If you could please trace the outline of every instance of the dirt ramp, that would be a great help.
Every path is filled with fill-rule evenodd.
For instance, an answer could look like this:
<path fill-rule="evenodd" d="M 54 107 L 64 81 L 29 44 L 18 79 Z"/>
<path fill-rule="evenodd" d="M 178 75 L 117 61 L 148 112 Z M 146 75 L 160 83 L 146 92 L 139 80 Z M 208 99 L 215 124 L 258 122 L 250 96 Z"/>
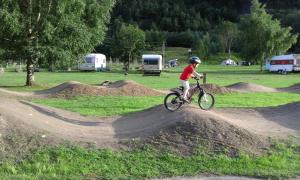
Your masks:
<path fill-rule="evenodd" d="M 35 92 L 36 95 L 42 95 L 53 94 L 58 93 L 64 90 L 77 85 L 79 85 L 82 83 L 75 81 L 68 81 L 70 82 L 66 82 L 52 88 L 45 90 L 43 90 Z"/>
<path fill-rule="evenodd" d="M 283 88 L 278 88 L 279 91 L 287 92 L 300 93 L 300 83 L 296 83 L 298 84 L 295 84 L 289 87 Z"/>
<path fill-rule="evenodd" d="M 137 83 L 137 82 L 129 80 L 120 80 L 122 81 L 117 81 L 113 83 L 108 86 L 109 89 L 117 89 L 118 92 L 119 90 L 120 95 L 138 96 L 157 96 L 162 95 L 162 93 L 156 90 L 149 88 Z"/>
<path fill-rule="evenodd" d="M 231 85 L 225 87 L 228 88 L 234 91 L 241 92 L 278 92 L 278 90 L 277 89 L 264 86 L 251 83 L 239 82 L 241 83 L 238 83 Z"/>
<path fill-rule="evenodd" d="M 198 108 L 189 106 L 184 108 L 177 112 L 171 113 L 159 108 L 153 109 L 148 116 L 144 116 L 144 119 L 139 122 L 134 122 L 135 117 L 127 120 L 114 123 L 114 127 L 118 133 L 118 129 L 123 129 L 122 124 L 129 126 L 147 122 L 148 126 L 143 126 L 144 128 L 148 127 L 149 128 L 134 134 L 139 138 L 145 137 L 142 144 L 151 144 L 161 149 L 170 150 L 182 154 L 189 154 L 194 152 L 198 148 L 202 146 L 210 146 L 213 150 L 229 149 L 234 150 L 231 152 L 237 152 L 237 150 L 241 150 L 254 153 L 259 153 L 263 147 L 267 147 L 269 144 L 265 138 L 233 125 L 224 120 L 222 117 L 218 116 L 212 112 L 201 111 Z M 122 137 L 121 134 L 117 134 L 117 136 Z M 137 129 L 142 130 L 139 128 L 135 128 Z M 160 125 L 158 126 L 158 121 Z M 125 134 L 123 134 L 124 139 Z M 135 138 L 129 136 L 131 138 Z"/>
<path fill-rule="evenodd" d="M 207 92 L 214 94 L 224 94 L 228 93 L 237 92 L 234 90 L 226 87 L 222 87 L 215 84 L 204 84 L 200 86 Z"/>
<path fill-rule="evenodd" d="M 156 90 L 149 88 L 146 87 L 133 81 L 117 81 L 113 83 L 108 83 L 108 85 L 104 86 L 96 86 L 84 84 L 74 81 L 70 81 L 72 82 L 67 82 L 54 87 L 47 90 L 39 91 L 34 94 L 39 95 L 47 95 L 51 97 L 62 98 L 69 98 L 80 95 L 95 96 L 159 96 L 164 94 Z"/>
<path fill-rule="evenodd" d="M 297 103 L 292 103 L 276 107 L 264 108 L 255 108 L 251 109 L 243 108 L 230 108 L 218 109 L 214 110 L 216 113 L 226 117 L 226 121 L 242 128 L 248 129 L 249 131 L 257 133 L 266 136 L 270 136 L 276 138 L 284 139 L 288 138 L 297 140 L 299 143 L 300 131 L 300 102 L 295 102 Z"/>

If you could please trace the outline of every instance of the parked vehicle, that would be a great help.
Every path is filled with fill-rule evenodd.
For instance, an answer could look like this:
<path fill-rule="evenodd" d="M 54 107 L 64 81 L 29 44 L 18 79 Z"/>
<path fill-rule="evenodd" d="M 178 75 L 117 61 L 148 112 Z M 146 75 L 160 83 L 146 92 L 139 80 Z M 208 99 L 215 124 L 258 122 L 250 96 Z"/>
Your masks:
<path fill-rule="evenodd" d="M 236 66 L 237 65 L 235 61 L 231 59 L 227 59 L 227 60 L 222 61 L 220 65 L 229 66 Z"/>
<path fill-rule="evenodd" d="M 160 75 L 163 68 L 162 61 L 162 56 L 160 55 L 156 55 L 152 54 L 154 55 L 144 55 L 142 56 L 143 68 L 144 74 L 153 75 Z"/>
<path fill-rule="evenodd" d="M 172 59 L 168 61 L 168 63 L 169 67 L 173 67 L 178 66 L 178 59 Z"/>
<path fill-rule="evenodd" d="M 89 54 L 84 57 L 84 63 L 79 66 L 79 70 L 84 71 L 101 71 L 106 69 L 106 56 L 102 54 Z"/>
<path fill-rule="evenodd" d="M 272 72 L 285 72 L 300 71 L 300 55 L 295 54 L 292 54 L 288 55 L 274 56 L 270 59 L 269 64 L 269 71 Z"/>
<path fill-rule="evenodd" d="M 241 61 L 240 65 L 243 66 L 251 66 L 251 62 L 249 61 Z"/>

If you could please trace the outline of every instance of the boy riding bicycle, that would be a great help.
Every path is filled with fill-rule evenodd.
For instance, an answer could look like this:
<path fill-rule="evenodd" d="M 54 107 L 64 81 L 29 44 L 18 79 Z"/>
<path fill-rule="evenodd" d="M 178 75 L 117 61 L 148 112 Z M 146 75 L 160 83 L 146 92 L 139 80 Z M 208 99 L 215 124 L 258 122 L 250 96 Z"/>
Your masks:
<path fill-rule="evenodd" d="M 185 68 L 180 76 L 180 78 L 182 85 L 184 88 L 183 99 L 184 101 L 189 103 L 191 101 L 188 98 L 189 91 L 190 87 L 188 79 L 192 77 L 201 78 L 204 76 L 196 72 L 196 70 L 195 70 L 201 62 L 200 58 L 194 56 L 189 59 L 189 65 L 186 67 Z"/>

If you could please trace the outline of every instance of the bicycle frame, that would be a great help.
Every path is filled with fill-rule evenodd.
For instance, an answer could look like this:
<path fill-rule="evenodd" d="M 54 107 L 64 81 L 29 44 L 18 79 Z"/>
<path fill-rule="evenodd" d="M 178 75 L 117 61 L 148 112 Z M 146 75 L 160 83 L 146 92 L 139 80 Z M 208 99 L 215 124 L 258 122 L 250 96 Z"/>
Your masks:
<path fill-rule="evenodd" d="M 201 88 L 200 84 L 198 79 L 195 79 L 197 83 L 196 82 L 196 87 L 190 89 L 190 91 L 194 92 L 194 93 L 190 94 L 190 99 L 193 95 L 194 97 L 195 91 L 196 93 L 196 89 L 199 89 L 200 93 L 199 91 L 199 96 L 202 96 L 204 94 L 205 96 L 205 92 L 203 88 Z M 177 93 L 181 96 L 182 96 L 184 91 L 184 87 L 183 86 L 179 86 L 181 87 L 178 87 L 170 90 L 173 92 Z M 190 93 L 192 92 L 188 92 Z"/>

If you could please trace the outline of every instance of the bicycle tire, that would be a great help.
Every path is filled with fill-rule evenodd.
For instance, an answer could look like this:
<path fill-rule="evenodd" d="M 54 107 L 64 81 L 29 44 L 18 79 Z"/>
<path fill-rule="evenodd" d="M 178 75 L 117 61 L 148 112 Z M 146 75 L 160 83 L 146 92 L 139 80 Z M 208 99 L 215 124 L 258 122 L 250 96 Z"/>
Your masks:
<path fill-rule="evenodd" d="M 172 112 L 173 112 L 177 110 L 184 104 L 182 103 L 184 102 L 180 101 L 180 96 L 179 94 L 174 92 L 175 93 L 171 93 L 167 95 L 164 99 L 164 105 L 166 109 Z M 171 103 L 173 104 L 177 104 L 177 107 L 173 108 L 170 107 L 168 103 L 169 98 L 173 97 L 171 96 L 175 96 L 173 98 L 175 99 L 171 99 Z"/>
<path fill-rule="evenodd" d="M 208 110 L 212 109 L 215 103 L 215 99 L 213 95 L 209 93 L 202 93 L 204 94 L 200 94 L 198 100 L 198 104 L 200 108 L 204 110 Z M 207 104 L 203 104 L 203 102 L 205 103 Z M 207 99 L 202 99 L 205 98 Z M 205 101 L 202 101 L 203 100 Z"/>

